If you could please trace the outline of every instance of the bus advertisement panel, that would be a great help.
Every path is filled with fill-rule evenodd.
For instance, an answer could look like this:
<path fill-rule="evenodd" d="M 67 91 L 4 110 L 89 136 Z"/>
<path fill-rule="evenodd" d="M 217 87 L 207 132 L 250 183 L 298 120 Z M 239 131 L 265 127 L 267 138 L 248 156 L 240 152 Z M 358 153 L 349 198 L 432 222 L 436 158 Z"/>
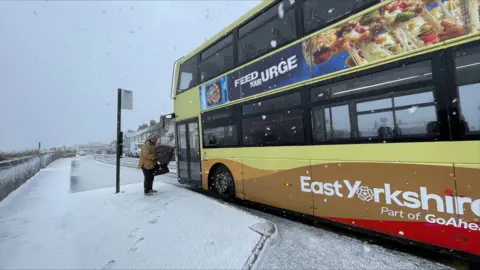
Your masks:
<path fill-rule="evenodd" d="M 426 48 L 445 41 L 480 31 L 479 0 L 463 1 L 450 0 L 446 1 L 426 1 L 429 5 L 419 4 L 415 1 L 407 1 L 398 0 L 380 7 L 368 13 L 344 23 L 326 31 L 322 31 L 301 42 L 293 45 L 275 53 L 259 61 L 223 76 L 200 87 L 201 111 L 233 101 L 259 94 L 317 77 L 379 61 L 386 60 Z"/>

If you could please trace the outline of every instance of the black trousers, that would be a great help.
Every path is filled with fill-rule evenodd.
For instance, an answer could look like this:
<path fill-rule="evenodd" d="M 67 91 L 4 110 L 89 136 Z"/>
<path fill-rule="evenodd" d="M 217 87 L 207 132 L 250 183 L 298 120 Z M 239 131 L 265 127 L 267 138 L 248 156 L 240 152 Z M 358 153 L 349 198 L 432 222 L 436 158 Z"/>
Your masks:
<path fill-rule="evenodd" d="M 153 189 L 154 173 L 154 169 L 145 169 L 143 166 L 142 169 L 144 176 L 144 190 L 145 192 L 149 191 Z"/>

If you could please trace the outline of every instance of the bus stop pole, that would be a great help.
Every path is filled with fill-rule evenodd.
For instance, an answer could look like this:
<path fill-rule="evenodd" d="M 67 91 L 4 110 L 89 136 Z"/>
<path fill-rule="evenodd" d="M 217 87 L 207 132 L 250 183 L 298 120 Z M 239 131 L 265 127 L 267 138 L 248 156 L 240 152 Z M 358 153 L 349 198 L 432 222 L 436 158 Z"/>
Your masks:
<path fill-rule="evenodd" d="M 117 102 L 117 137 L 116 158 L 116 193 L 120 193 L 120 154 L 122 149 L 120 148 L 122 147 L 121 142 L 123 138 L 120 138 L 121 134 L 121 91 L 122 91 L 119 87 L 118 91 Z"/>

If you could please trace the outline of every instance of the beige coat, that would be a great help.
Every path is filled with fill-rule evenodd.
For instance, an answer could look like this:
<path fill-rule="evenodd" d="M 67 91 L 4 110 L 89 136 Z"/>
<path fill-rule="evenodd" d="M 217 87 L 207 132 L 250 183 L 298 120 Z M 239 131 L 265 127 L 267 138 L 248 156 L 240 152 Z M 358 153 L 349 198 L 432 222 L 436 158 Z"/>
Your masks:
<path fill-rule="evenodd" d="M 153 169 L 156 165 L 156 145 L 148 142 L 147 142 L 142 145 L 141 150 L 140 158 L 139 159 L 138 168 L 142 168 L 142 166 L 146 169 Z"/>

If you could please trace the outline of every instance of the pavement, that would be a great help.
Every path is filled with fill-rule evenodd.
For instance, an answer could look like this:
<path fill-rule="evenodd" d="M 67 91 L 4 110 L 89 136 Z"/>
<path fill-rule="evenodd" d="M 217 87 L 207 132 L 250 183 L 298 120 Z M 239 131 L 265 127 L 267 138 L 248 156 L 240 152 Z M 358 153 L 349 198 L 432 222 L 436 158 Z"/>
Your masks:
<path fill-rule="evenodd" d="M 361 240 L 303 224 L 277 216 L 205 196 L 185 188 L 177 182 L 175 173 L 156 177 L 154 188 L 160 192 L 153 196 L 144 197 L 142 193 L 143 174 L 138 169 L 121 167 L 122 185 L 120 194 L 115 194 L 114 165 L 87 157 L 59 160 L 43 170 L 0 203 L 0 269 L 57 269 L 64 268 L 141 269 L 344 269 L 451 269 L 450 267 L 405 253 L 389 249 Z"/>
<path fill-rule="evenodd" d="M 58 160 L 37 174 L 0 203 L 0 269 L 195 269 L 252 269 L 267 241 L 274 232 L 274 226 L 263 219 L 194 192 L 165 183 L 156 182 L 155 187 L 160 192 L 152 196 L 144 196 L 142 183 L 133 183 L 143 178 L 140 170 L 122 169 L 125 182 L 119 194 L 114 194 L 114 182 L 104 166 L 91 158 Z M 71 171 L 75 171 L 77 186 L 82 184 L 82 190 L 71 191 Z M 110 187 L 105 187 L 105 183 L 113 183 Z"/>

